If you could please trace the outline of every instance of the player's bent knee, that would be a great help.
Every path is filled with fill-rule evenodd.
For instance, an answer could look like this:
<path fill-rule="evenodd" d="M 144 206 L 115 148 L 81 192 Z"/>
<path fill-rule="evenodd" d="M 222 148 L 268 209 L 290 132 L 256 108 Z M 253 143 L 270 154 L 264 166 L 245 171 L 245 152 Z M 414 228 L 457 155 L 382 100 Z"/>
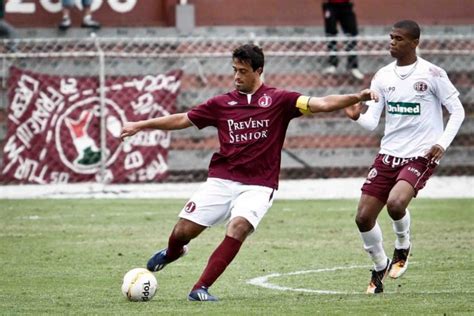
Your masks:
<path fill-rule="evenodd" d="M 407 204 L 405 200 L 401 198 L 389 198 L 387 201 L 387 209 L 390 215 L 395 216 L 400 215 L 398 216 L 403 216 L 404 213 L 407 206 Z"/>
<path fill-rule="evenodd" d="M 365 212 L 358 212 L 358 213 L 355 218 L 356 225 L 358 226 L 359 230 L 363 231 L 367 231 L 371 229 L 375 224 L 376 218 L 374 218 L 369 214 Z"/>
<path fill-rule="evenodd" d="M 240 241 L 244 241 L 248 235 L 252 233 L 254 229 L 253 227 L 249 221 L 242 217 L 236 217 L 228 224 L 226 235 Z"/>
<path fill-rule="evenodd" d="M 185 219 L 180 219 L 176 225 L 175 226 L 172 233 L 174 238 L 175 238 L 182 241 L 188 241 L 198 236 L 206 227 Z"/>

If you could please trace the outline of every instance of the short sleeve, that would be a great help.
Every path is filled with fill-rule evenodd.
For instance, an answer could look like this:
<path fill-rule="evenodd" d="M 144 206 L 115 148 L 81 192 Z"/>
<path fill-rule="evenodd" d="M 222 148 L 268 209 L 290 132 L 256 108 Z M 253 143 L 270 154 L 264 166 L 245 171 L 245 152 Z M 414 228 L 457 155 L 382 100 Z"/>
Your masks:
<path fill-rule="evenodd" d="M 293 118 L 301 116 L 302 114 L 297 106 L 297 100 L 301 95 L 302 94 L 297 92 L 283 91 L 282 93 L 283 103 L 284 103 L 286 107 L 285 109 L 291 118 Z"/>
<path fill-rule="evenodd" d="M 217 105 L 214 98 L 208 100 L 208 101 L 193 108 L 187 113 L 189 119 L 196 127 L 200 129 L 204 128 L 208 126 L 217 126 Z"/>

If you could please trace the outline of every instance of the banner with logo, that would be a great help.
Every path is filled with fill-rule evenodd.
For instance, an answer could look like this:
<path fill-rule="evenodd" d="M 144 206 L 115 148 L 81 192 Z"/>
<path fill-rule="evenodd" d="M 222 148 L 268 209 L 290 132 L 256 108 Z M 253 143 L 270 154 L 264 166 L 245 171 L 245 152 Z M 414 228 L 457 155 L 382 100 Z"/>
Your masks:
<path fill-rule="evenodd" d="M 107 77 L 103 93 L 105 97 L 102 104 L 98 77 L 78 77 L 56 76 L 36 73 L 12 67 L 10 70 L 8 99 L 7 136 L 3 150 L 3 161 L 0 178 L 3 183 L 36 183 L 40 184 L 55 183 L 98 182 L 104 181 L 109 183 L 153 182 L 166 178 L 168 168 L 167 161 L 170 138 L 169 132 L 154 130 L 143 131 L 121 143 L 119 136 L 124 122 L 140 120 L 167 115 L 175 112 L 176 100 L 182 72 L 178 70 L 163 74 L 156 74 L 144 76 L 123 76 Z M 105 128 L 101 130 L 102 123 Z"/>

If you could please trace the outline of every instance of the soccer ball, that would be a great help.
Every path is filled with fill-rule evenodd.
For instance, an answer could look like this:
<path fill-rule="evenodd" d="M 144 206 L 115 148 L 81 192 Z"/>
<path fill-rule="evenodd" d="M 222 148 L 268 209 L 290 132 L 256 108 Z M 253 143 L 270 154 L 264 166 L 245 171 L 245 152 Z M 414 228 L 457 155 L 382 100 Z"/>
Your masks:
<path fill-rule="evenodd" d="M 130 301 L 147 301 L 151 300 L 154 296 L 156 292 L 157 288 L 157 281 L 155 277 L 151 272 L 146 269 L 142 268 L 134 268 L 126 273 L 123 279 L 122 290 L 123 295 Z"/>

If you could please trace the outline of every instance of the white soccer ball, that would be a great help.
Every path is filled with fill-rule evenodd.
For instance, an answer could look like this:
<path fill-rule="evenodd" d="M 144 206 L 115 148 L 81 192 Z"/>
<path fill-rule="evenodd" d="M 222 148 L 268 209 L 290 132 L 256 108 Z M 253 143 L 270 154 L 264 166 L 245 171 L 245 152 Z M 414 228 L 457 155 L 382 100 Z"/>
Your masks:
<path fill-rule="evenodd" d="M 134 268 L 126 273 L 123 279 L 122 290 L 123 295 L 130 301 L 147 301 L 151 300 L 154 296 L 156 292 L 157 288 L 157 281 L 153 273 L 146 269 L 142 268 Z"/>

